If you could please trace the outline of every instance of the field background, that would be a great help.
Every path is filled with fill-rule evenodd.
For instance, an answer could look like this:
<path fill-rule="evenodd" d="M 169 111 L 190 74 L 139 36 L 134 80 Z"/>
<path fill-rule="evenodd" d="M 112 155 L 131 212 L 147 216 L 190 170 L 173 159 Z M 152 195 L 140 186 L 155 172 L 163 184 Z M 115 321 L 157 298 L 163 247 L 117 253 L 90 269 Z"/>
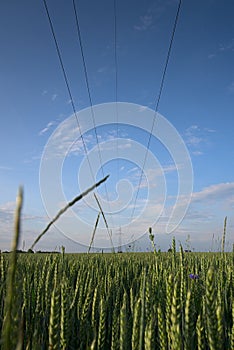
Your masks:
<path fill-rule="evenodd" d="M 219 349 L 234 349 L 233 302 L 233 269 L 234 253 L 184 253 L 182 247 L 178 253 L 173 243 L 171 253 L 155 253 L 88 254 L 17 254 L 13 283 L 10 279 L 11 273 L 11 254 L 0 254 L 0 325 L 2 330 L 1 349 L 69 349 Z"/>

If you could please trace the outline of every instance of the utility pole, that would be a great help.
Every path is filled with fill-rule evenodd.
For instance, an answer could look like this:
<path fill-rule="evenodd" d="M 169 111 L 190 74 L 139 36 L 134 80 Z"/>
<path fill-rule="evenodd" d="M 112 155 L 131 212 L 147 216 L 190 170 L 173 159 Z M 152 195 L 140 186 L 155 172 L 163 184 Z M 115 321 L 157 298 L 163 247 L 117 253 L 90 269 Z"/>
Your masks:
<path fill-rule="evenodd" d="M 122 236 L 121 238 L 122 234 L 121 228 L 120 226 L 118 234 L 119 236 L 119 242 L 118 253 L 122 253 Z"/>

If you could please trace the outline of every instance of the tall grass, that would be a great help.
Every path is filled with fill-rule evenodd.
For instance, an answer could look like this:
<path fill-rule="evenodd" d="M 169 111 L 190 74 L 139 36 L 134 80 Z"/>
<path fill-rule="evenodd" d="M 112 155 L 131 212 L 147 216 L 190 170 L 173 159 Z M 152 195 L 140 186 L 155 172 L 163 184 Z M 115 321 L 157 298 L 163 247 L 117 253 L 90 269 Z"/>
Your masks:
<path fill-rule="evenodd" d="M 15 276 L 15 286 L 12 304 L 14 319 L 11 329 L 10 339 L 4 335 L 4 320 L 7 316 L 9 306 L 6 297 L 8 288 L 7 271 L 9 256 L 1 253 L 1 306 L 2 348 L 14 349 L 23 333 L 23 348 L 34 349 L 48 348 L 53 349 L 191 349 L 233 349 L 234 330 L 233 323 L 233 274 L 232 253 L 209 253 L 197 253 L 185 254 L 183 263 L 186 268 L 183 281 L 181 277 L 182 272 L 180 254 L 162 253 L 156 257 L 153 253 L 126 253 L 121 254 L 82 254 L 78 255 L 72 254 L 59 255 L 19 254 Z M 199 272 L 199 279 L 191 279 L 188 274 Z M 22 332 L 22 309 L 24 317 Z M 225 265 L 222 264 L 225 256 Z"/>
<path fill-rule="evenodd" d="M 15 282 L 16 271 L 17 257 L 17 250 L 19 239 L 20 234 L 21 214 L 23 202 L 23 190 L 20 186 L 16 201 L 15 222 L 15 231 L 14 238 L 12 242 L 12 250 L 10 256 L 10 262 L 8 271 L 4 271 L 3 267 L 2 275 L 7 279 L 3 281 L 1 279 L 1 285 L 3 282 L 5 286 L 5 290 L 1 291 L 5 297 L 4 304 L 4 310 L 1 311 L 1 315 L 3 315 L 2 338 L 1 343 L 3 344 L 2 347 L 4 349 L 11 349 L 11 337 L 14 336 L 16 337 L 15 326 L 15 317 L 19 316 L 18 317 L 18 326 L 22 325 L 22 320 L 20 314 L 20 309 L 16 311 L 16 305 L 15 296 L 17 292 L 17 286 Z M 23 337 L 19 336 L 18 348 L 21 348 L 22 338 Z M 14 313 L 17 311 L 18 315 Z M 3 266 L 4 266 L 4 262 L 2 262 Z M 22 332 L 22 326 L 20 329 Z"/>

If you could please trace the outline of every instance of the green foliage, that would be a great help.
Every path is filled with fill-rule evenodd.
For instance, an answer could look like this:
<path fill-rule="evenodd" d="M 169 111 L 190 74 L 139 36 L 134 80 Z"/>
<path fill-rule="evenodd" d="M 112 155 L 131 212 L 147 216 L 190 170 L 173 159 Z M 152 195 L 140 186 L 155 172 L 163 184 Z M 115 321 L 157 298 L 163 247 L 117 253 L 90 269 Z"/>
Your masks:
<path fill-rule="evenodd" d="M 21 345 L 21 349 L 117 349 L 180 349 L 187 350 L 224 349 L 230 350 L 234 348 L 233 275 L 233 253 L 184 253 L 182 249 L 177 254 L 174 241 L 172 245 L 172 253 L 163 253 L 155 255 L 150 253 L 97 254 L 64 254 L 57 255 L 49 254 L 18 254 L 15 267 L 14 286 L 11 292 L 11 316 L 10 331 L 14 338 L 10 337 L 11 349 Z M 2 331 L 0 349 L 8 348 L 5 344 L 6 330 L 4 321 L 9 317 L 9 303 L 7 296 L 10 281 L 8 274 L 11 255 L 0 253 L 0 294 L 1 298 L 0 309 L 0 323 Z M 189 274 L 198 274 L 199 278 L 190 278 Z"/>

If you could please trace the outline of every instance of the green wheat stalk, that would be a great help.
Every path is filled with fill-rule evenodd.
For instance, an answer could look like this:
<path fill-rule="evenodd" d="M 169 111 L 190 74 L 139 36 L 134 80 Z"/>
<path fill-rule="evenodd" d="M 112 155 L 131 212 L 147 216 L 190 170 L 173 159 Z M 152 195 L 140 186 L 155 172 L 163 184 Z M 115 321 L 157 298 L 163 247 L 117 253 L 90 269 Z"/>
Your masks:
<path fill-rule="evenodd" d="M 166 323 L 165 320 L 165 316 L 161 307 L 161 305 L 159 305 L 157 309 L 158 323 L 158 332 L 159 348 L 162 350 L 166 350 L 168 349 L 167 342 Z"/>
<path fill-rule="evenodd" d="M 224 228 L 222 238 L 222 253 L 224 253 L 225 249 L 225 241 L 226 233 L 227 219 L 227 215 L 224 220 Z"/>
<path fill-rule="evenodd" d="M 101 298 L 100 305 L 100 315 L 99 319 L 98 336 L 98 349 L 105 349 L 106 330 L 106 307 L 105 303 L 104 298 Z"/>
<path fill-rule="evenodd" d="M 127 350 L 129 349 L 128 340 L 128 336 L 129 322 L 127 306 L 127 295 L 128 294 L 124 293 L 123 300 L 123 304 L 120 311 L 120 350 Z"/>
<path fill-rule="evenodd" d="M 93 190 L 99 186 L 108 179 L 109 175 L 107 175 L 107 176 L 89 188 L 81 194 L 76 197 L 71 201 L 63 208 L 59 211 L 55 217 L 53 218 L 42 232 L 37 238 L 32 245 L 30 249 L 34 250 L 33 249 L 34 247 L 38 242 L 45 234 L 49 229 L 59 218 L 64 213 L 77 202 Z"/>
<path fill-rule="evenodd" d="M 141 308 L 142 301 L 141 298 L 139 298 L 136 303 L 134 309 L 133 323 L 132 334 L 132 338 L 131 342 L 132 346 L 132 350 L 138 350 L 139 348 L 139 344 L 140 326 Z"/>
<path fill-rule="evenodd" d="M 207 324 L 208 342 L 210 349 L 211 350 L 217 350 L 219 349 L 218 344 L 217 333 L 218 331 L 217 326 L 216 305 L 215 284 L 215 280 L 214 269 L 210 267 L 207 273 L 206 286 L 206 316 Z"/>
<path fill-rule="evenodd" d="M 172 343 L 174 348 L 178 350 L 182 349 L 182 343 L 181 324 L 181 309 L 179 291 L 179 284 L 177 279 L 174 286 L 174 290 L 172 298 L 171 313 L 171 337 Z"/>
<path fill-rule="evenodd" d="M 24 188 L 20 187 L 18 193 L 16 201 L 16 206 L 15 217 L 14 221 L 15 233 L 14 238 L 12 242 L 12 252 L 11 252 L 9 268 L 7 274 L 7 288 L 6 301 L 5 310 L 6 308 L 5 318 L 3 324 L 2 336 L 3 348 L 7 350 L 12 349 L 13 344 L 12 343 L 12 336 L 13 318 L 12 314 L 14 305 L 13 304 L 14 295 L 16 291 L 15 288 L 15 278 L 17 263 L 17 250 L 20 234 L 21 219 L 21 215 L 23 203 L 23 189 Z"/>
<path fill-rule="evenodd" d="M 204 325 L 201 314 L 200 313 L 197 319 L 196 325 L 197 343 L 197 349 L 200 350 L 205 350 L 206 348 L 205 334 Z"/>

